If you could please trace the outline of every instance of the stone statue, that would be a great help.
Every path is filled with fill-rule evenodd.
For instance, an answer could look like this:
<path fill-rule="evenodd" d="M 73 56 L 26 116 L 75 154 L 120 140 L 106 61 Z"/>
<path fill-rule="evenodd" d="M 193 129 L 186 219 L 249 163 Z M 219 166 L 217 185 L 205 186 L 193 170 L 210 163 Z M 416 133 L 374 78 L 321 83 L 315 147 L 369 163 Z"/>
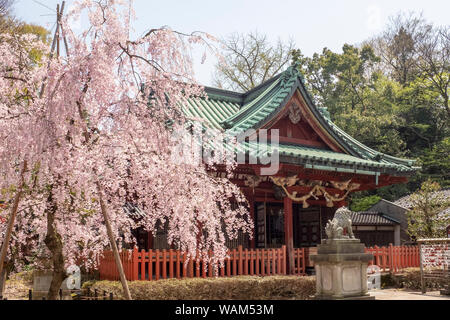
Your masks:
<path fill-rule="evenodd" d="M 325 229 L 328 239 L 350 239 L 348 238 L 354 239 L 355 237 L 352 229 L 351 212 L 348 208 L 342 207 L 337 210 L 333 219 L 328 222 Z M 344 229 L 348 235 L 344 236 L 343 234 Z"/>
<path fill-rule="evenodd" d="M 313 261 L 316 273 L 316 293 L 315 298 L 319 300 L 372 300 L 375 298 L 369 295 L 368 290 L 368 278 L 367 273 L 368 263 L 373 259 L 373 255 L 369 253 L 365 253 L 365 246 L 359 239 L 355 239 L 352 229 L 351 212 L 348 208 L 342 207 L 337 210 L 333 219 L 329 221 L 326 227 L 326 233 L 329 239 L 322 239 L 321 244 L 317 248 L 317 254 L 310 255 L 310 260 Z"/>

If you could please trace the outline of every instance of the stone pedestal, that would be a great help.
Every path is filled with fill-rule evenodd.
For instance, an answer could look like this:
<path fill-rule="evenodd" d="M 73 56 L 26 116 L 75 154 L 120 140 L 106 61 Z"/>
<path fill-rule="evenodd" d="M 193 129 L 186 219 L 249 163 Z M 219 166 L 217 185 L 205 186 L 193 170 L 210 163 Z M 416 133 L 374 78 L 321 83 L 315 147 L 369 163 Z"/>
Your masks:
<path fill-rule="evenodd" d="M 51 283 L 53 275 L 53 272 L 48 270 L 43 271 L 34 271 L 33 276 L 33 300 L 41 300 L 46 297 L 50 288 Z M 67 284 L 67 279 L 65 279 L 62 284 L 60 289 L 62 289 L 63 293 L 63 300 L 71 300 L 71 290 L 68 289 Z"/>
<path fill-rule="evenodd" d="M 311 258 L 315 265 L 317 284 L 316 294 L 315 298 L 321 300 L 362 299 L 375 299 L 368 294 L 367 281 L 367 272 L 368 262 L 373 259 L 373 255 L 364 253 L 365 246 L 357 239 L 333 239 L 331 240 L 322 240 L 322 244 L 318 246 L 317 255 L 311 255 Z"/>

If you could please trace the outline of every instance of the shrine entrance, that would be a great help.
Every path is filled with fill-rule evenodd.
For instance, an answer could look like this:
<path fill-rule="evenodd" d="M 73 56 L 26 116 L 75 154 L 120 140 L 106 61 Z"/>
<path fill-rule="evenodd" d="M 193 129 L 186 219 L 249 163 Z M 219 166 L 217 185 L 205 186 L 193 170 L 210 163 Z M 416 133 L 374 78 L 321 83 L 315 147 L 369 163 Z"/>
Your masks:
<path fill-rule="evenodd" d="M 336 208 L 331 208 L 320 206 L 315 206 L 304 209 L 302 205 L 294 204 L 293 207 L 293 239 L 295 248 L 314 247 L 321 243 L 321 239 L 325 239 L 325 227 L 327 222 L 333 218 Z"/>
<path fill-rule="evenodd" d="M 255 204 L 255 228 L 256 248 L 281 248 L 285 243 L 285 233 L 284 226 L 285 222 L 284 215 L 284 208 L 283 203 L 262 202 L 264 203 L 259 202 Z"/>
<path fill-rule="evenodd" d="M 314 206 L 306 209 L 301 205 L 297 204 L 293 204 L 293 213 L 292 217 L 293 229 L 293 243 L 295 248 L 314 247 L 318 245 L 325 236 L 325 226 L 327 221 L 333 217 L 336 208 L 330 208 L 318 206 Z M 255 204 L 255 230 L 256 248 L 280 248 L 286 244 L 285 219 L 285 211 L 284 204 L 280 202 L 259 202 Z"/>

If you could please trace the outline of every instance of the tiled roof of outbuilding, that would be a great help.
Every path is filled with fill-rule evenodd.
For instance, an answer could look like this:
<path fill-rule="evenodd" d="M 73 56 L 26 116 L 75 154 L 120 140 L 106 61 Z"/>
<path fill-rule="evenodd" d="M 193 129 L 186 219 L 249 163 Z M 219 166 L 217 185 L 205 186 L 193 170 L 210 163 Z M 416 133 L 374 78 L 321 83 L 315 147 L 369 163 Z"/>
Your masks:
<path fill-rule="evenodd" d="M 383 215 L 383 214 L 376 212 L 352 212 L 351 216 L 352 224 L 358 226 L 389 226 L 398 224 L 400 223 L 391 218 Z"/>

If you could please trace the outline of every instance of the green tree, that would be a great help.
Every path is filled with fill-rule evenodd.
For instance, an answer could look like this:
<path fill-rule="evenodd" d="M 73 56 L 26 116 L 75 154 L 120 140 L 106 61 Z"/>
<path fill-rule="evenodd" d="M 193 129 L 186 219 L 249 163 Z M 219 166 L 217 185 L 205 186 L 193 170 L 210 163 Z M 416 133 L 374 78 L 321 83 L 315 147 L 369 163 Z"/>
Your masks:
<path fill-rule="evenodd" d="M 443 194 L 439 192 L 441 188 L 439 184 L 430 180 L 427 180 L 422 184 L 421 189 L 412 195 L 410 199 L 412 207 L 408 214 L 408 232 L 411 237 L 417 238 L 441 238 L 446 236 L 446 228 L 450 223 L 450 217 L 442 212 L 450 206 L 450 200 L 445 198 Z"/>
<path fill-rule="evenodd" d="M 437 144 L 430 150 L 426 150 L 423 155 L 420 159 L 423 167 L 422 175 L 426 178 L 431 178 L 436 181 L 437 181 L 445 188 L 450 188 L 450 137 L 445 137 L 441 142 Z"/>
<path fill-rule="evenodd" d="M 293 59 L 301 63 L 301 70 L 305 77 L 308 88 L 318 106 L 327 107 L 334 122 L 351 135 L 363 143 L 378 151 L 396 156 L 419 159 L 422 166 L 421 172 L 412 178 L 406 186 L 393 186 L 380 189 L 375 192 L 362 193 L 355 196 L 354 201 L 359 201 L 365 197 L 376 195 L 392 200 L 417 190 L 424 181 L 431 178 L 445 186 L 449 186 L 449 159 L 448 140 L 450 136 L 450 112 L 448 91 L 450 84 L 450 26 L 437 27 L 426 21 L 422 16 L 413 14 L 400 14 L 392 18 L 381 34 L 365 42 L 360 46 L 344 45 L 341 53 L 336 53 L 326 48 L 320 54 L 316 53 L 311 57 L 304 57 L 299 50 L 294 52 Z"/>
<path fill-rule="evenodd" d="M 382 198 L 377 195 L 373 195 L 375 196 L 371 196 L 360 198 L 354 199 L 351 204 L 350 209 L 355 212 L 359 212 L 366 211 L 381 200 Z"/>
<path fill-rule="evenodd" d="M 397 116 L 399 109 L 395 99 L 401 87 L 396 82 L 389 79 L 381 73 L 377 71 L 376 67 L 380 60 L 374 53 L 373 49 L 368 44 L 360 48 L 346 44 L 343 48 L 343 54 L 335 53 L 325 47 L 322 54 L 314 54 L 312 58 L 304 57 L 297 51 L 293 53 L 294 60 L 300 62 L 302 72 L 305 76 L 307 84 L 317 105 L 327 107 L 335 123 L 355 138 L 378 151 L 398 156 L 405 156 L 405 144 L 398 133 L 397 128 L 400 120 Z"/>

